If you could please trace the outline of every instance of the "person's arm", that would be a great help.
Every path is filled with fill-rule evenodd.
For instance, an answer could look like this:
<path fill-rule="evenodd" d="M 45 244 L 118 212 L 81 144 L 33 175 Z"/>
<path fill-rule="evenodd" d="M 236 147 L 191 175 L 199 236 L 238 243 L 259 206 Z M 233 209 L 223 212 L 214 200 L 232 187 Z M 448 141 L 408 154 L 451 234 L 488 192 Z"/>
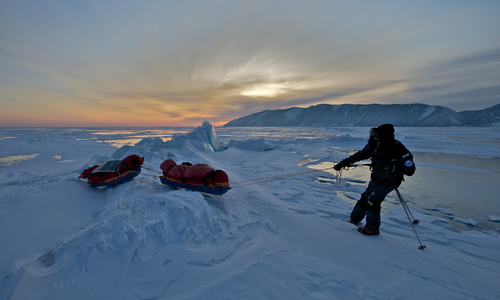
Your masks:
<path fill-rule="evenodd" d="M 400 169 L 403 174 L 407 176 L 412 176 L 415 172 L 416 168 L 413 160 L 413 156 L 411 153 L 402 143 L 398 142 L 398 160 L 399 158 L 398 165 L 398 169 Z"/>
<path fill-rule="evenodd" d="M 334 166 L 334 169 L 338 171 L 345 167 L 347 167 L 350 165 L 354 164 L 355 162 L 370 158 L 372 156 L 371 151 L 369 144 L 367 144 L 363 149 L 348 157 L 342 160 Z"/>

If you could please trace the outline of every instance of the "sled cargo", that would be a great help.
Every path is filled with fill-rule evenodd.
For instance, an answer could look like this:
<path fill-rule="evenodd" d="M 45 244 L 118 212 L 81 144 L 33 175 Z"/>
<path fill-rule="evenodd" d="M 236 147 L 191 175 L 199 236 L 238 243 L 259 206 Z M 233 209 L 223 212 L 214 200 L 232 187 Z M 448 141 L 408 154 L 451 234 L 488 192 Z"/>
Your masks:
<path fill-rule="evenodd" d="M 191 190 L 209 194 L 217 195 L 221 196 L 231 189 L 227 174 L 221 170 L 216 170 L 205 164 L 197 164 L 183 163 L 179 165 L 172 159 L 167 159 L 160 166 L 164 174 L 160 178 L 161 183 L 174 188 L 179 188 Z"/>
<path fill-rule="evenodd" d="M 130 180 L 137 176 L 141 173 L 141 167 L 145 159 L 135 155 L 131 155 L 122 160 L 115 160 L 107 161 L 101 165 L 96 165 L 85 170 L 81 173 L 80 178 L 87 179 L 87 183 L 93 187 L 108 186 L 114 186 Z"/>

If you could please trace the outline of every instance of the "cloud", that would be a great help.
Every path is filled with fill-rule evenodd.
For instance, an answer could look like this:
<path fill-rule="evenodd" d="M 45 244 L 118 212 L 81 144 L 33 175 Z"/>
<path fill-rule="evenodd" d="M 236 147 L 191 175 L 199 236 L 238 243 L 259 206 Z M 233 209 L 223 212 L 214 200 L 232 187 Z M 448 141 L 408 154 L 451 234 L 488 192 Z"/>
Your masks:
<path fill-rule="evenodd" d="M 485 49 L 481 49 L 474 52 L 446 59 L 427 66 L 415 73 L 410 83 L 411 86 L 408 92 L 411 99 L 422 99 L 431 103 L 448 106 L 452 106 L 455 109 L 463 109 L 476 107 L 475 103 L 483 103 L 484 108 L 500 103 L 500 46 L 495 46 Z"/>
<path fill-rule="evenodd" d="M 480 6 L 463 2 L 384 4 L 368 2 L 362 4 L 340 1 L 316 1 L 313 6 L 309 2 L 285 1 L 122 1 L 68 2 L 7 2 L 0 4 L 0 105 L 14 115 L 28 115 L 23 120 L 40 118 L 33 111 L 43 111 L 46 119 L 57 119 L 62 113 L 77 123 L 115 122 L 124 126 L 128 120 L 136 125 L 197 125 L 206 119 L 214 123 L 222 122 L 261 110 L 318 104 L 426 102 L 430 104 L 459 105 L 473 98 L 488 104 L 494 100 L 498 79 L 498 47 L 463 55 L 457 55 L 473 45 L 481 46 L 498 37 L 498 5 Z"/>

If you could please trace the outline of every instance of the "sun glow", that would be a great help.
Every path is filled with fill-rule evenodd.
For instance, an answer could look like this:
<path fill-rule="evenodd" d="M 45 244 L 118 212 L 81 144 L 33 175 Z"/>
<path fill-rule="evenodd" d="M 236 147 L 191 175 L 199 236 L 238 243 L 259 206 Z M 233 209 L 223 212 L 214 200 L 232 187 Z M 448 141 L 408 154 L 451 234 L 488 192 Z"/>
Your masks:
<path fill-rule="evenodd" d="M 283 94 L 287 92 L 291 88 L 286 84 L 263 84 L 265 85 L 261 85 L 255 86 L 249 89 L 242 92 L 241 91 L 241 95 L 249 97 L 274 97 L 280 94 Z"/>

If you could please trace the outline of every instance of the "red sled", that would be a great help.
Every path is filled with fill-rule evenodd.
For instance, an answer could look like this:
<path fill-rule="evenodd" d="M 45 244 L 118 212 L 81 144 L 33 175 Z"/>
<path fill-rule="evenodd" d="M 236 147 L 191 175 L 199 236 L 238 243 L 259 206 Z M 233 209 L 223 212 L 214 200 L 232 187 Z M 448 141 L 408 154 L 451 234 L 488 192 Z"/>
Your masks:
<path fill-rule="evenodd" d="M 93 187 L 110 186 L 114 186 L 133 179 L 141 173 L 141 167 L 145 159 L 135 155 L 131 155 L 122 160 L 115 160 L 107 161 L 101 165 L 96 165 L 85 170 L 81 173 L 80 178 L 87 179 L 87 183 Z"/>
<path fill-rule="evenodd" d="M 163 176 L 159 178 L 162 183 L 174 188 L 179 188 L 197 191 L 203 193 L 221 196 L 231 189 L 227 174 L 221 170 L 216 170 L 205 164 L 196 164 L 184 163 L 177 165 L 173 159 L 167 159 L 160 166 L 163 172 Z"/>

